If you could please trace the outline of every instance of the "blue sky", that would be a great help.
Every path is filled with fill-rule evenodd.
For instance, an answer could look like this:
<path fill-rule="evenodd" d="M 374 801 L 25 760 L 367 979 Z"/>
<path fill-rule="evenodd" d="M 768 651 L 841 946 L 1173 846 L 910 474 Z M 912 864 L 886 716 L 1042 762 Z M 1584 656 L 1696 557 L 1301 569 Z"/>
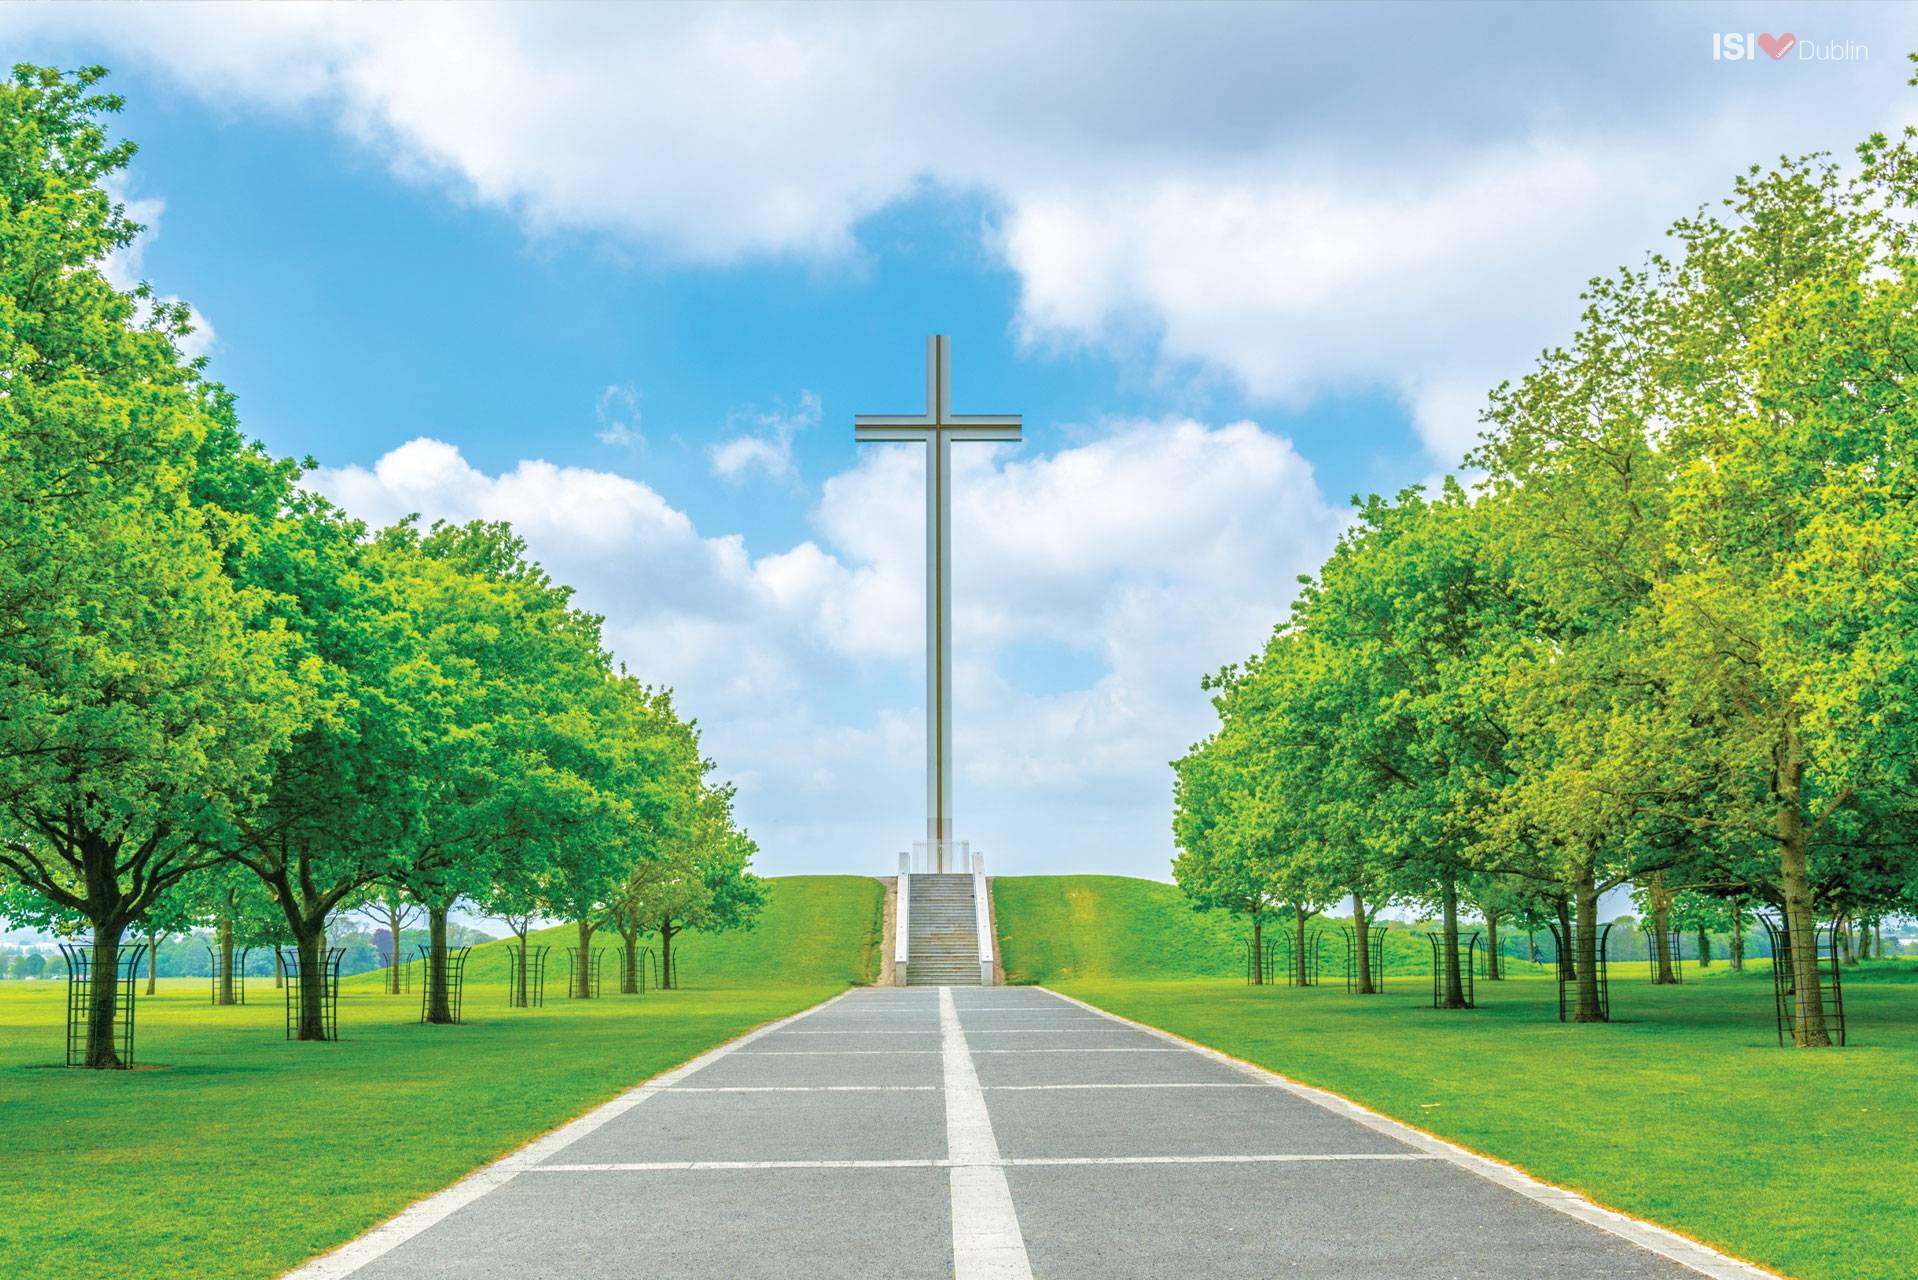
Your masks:
<path fill-rule="evenodd" d="M 1163 876 L 1169 854 L 1167 762 L 1207 728 L 1199 675 L 1253 650 L 1336 534 L 1348 495 L 1421 482 L 1457 463 L 1485 390 L 1569 330 L 1581 280 L 1654 246 L 1669 219 L 1720 193 L 1740 166 L 1788 150 L 1835 148 L 1915 117 L 1902 54 L 1918 44 L 1910 9 L 1894 6 L 877 8 L 518 6 L 315 9 L 16 7 L 0 15 L 9 60 L 109 64 L 139 150 L 123 194 L 153 227 L 120 271 L 194 304 L 216 375 L 236 390 L 247 427 L 277 451 L 318 460 L 313 483 L 375 521 L 406 514 L 511 517 L 558 576 L 577 585 L 635 671 L 676 687 L 740 792 L 766 870 L 880 871 L 921 828 L 921 491 L 914 450 L 853 446 L 851 415 L 919 408 L 925 334 L 953 334 L 958 408 L 1025 414 L 1021 447 L 968 450 L 958 479 L 959 827 L 1005 872 L 1097 869 Z M 1807 57 L 1714 60 L 1714 31 L 1795 31 Z M 905 54 L 939 49 L 929 76 Z"/>

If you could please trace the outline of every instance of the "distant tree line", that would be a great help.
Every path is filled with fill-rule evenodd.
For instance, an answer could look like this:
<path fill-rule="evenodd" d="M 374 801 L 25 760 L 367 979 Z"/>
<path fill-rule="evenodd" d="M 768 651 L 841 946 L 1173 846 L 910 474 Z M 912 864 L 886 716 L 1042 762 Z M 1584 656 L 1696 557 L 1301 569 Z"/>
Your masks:
<path fill-rule="evenodd" d="M 579 609 L 503 523 L 402 523 L 374 531 L 299 484 L 304 465 L 273 456 L 242 434 L 232 395 L 180 352 L 190 313 L 146 287 L 118 292 L 99 269 L 140 232 L 105 186 L 134 152 L 103 125 L 122 101 L 101 91 L 102 68 L 69 74 L 22 65 L 0 89 L 0 918 L 87 936 L 95 974 L 115 973 L 126 941 L 209 929 L 219 950 L 273 943 L 298 952 L 303 1039 L 321 1038 L 320 959 L 340 914 L 365 907 L 418 912 L 432 951 L 425 975 L 428 1021 L 449 1022 L 445 961 L 455 903 L 522 923 L 541 917 L 575 922 L 583 946 L 600 926 L 659 934 L 748 921 L 760 899 L 747 866 L 755 847 L 733 822 L 732 795 L 666 690 L 642 683 L 608 655 L 599 617 Z M 116 983 L 94 983 L 86 1063 L 115 1067 Z"/>
<path fill-rule="evenodd" d="M 1479 444 L 1463 461 L 1475 480 L 1369 499 L 1260 653 L 1209 678 L 1220 725 L 1175 765 L 1176 877 L 1198 903 L 1245 913 L 1256 931 L 1349 900 L 1358 931 L 1385 902 L 1422 903 L 1440 918 L 1443 1003 L 1462 1004 L 1457 937 L 1461 910 L 1497 930 L 1558 928 L 1572 939 L 1579 1021 L 1600 1019 L 1594 965 L 1602 894 L 1632 885 L 1663 972 L 1675 929 L 1747 945 L 1757 910 L 1783 923 L 1799 1046 L 1828 1044 L 1813 931 L 1833 921 L 1847 957 L 1873 954 L 1883 918 L 1918 908 L 1918 593 L 1911 572 L 1918 559 L 1918 150 L 1911 131 L 1866 139 L 1851 164 L 1813 155 L 1741 174 L 1722 203 L 1675 222 L 1668 249 L 1588 285 L 1576 335 L 1491 395 Z"/>

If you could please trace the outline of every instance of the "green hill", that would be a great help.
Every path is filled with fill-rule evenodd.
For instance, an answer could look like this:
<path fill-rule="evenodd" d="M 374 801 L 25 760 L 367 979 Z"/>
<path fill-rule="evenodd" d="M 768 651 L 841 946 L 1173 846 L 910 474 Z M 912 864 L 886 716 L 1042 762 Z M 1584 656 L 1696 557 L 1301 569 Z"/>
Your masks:
<path fill-rule="evenodd" d="M 766 879 L 767 901 L 753 928 L 709 934 L 689 931 L 676 935 L 672 945 L 681 984 L 686 989 L 786 986 L 871 982 L 878 976 L 884 891 L 880 880 L 859 876 L 787 876 Z M 468 997 L 476 987 L 504 988 L 509 976 L 509 949 L 517 944 L 509 938 L 475 947 L 467 960 Z M 528 945 L 548 945 L 547 982 L 548 998 L 564 995 L 568 948 L 577 945 L 577 929 L 570 924 L 532 932 Z M 602 949 L 602 983 L 605 993 L 616 992 L 623 943 L 617 934 L 604 928 L 594 935 L 593 948 Z M 378 990 L 385 977 L 384 969 L 342 979 L 342 989 Z M 410 964 L 412 989 L 418 991 L 421 961 Z M 658 938 L 643 935 L 640 945 L 658 954 Z"/>
<path fill-rule="evenodd" d="M 1045 982 L 1069 979 L 1171 979 L 1191 977 L 1243 977 L 1246 964 L 1244 944 L 1251 930 L 1244 920 L 1221 912 L 1198 912 L 1176 885 L 1117 875 L 997 877 L 992 886 L 999 942 L 1008 982 Z M 1402 925 L 1389 925 L 1386 937 L 1387 977 L 1430 977 L 1430 944 Z M 1321 952 L 1322 973 L 1327 980 L 1343 975 L 1343 939 L 1336 926 L 1344 921 L 1318 917 L 1307 928 L 1326 933 Z M 1288 918 L 1267 921 L 1267 939 L 1293 927 Z"/>

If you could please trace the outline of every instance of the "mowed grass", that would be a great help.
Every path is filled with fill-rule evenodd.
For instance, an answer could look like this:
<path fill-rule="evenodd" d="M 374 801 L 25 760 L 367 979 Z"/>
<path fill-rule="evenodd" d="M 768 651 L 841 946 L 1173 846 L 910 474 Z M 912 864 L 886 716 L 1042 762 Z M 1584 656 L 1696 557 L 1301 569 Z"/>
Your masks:
<path fill-rule="evenodd" d="M 102 1073 L 44 1068 L 61 1061 L 65 986 L 52 982 L 0 984 L 0 1276 L 23 1278 L 267 1277 L 335 1245 L 539 1134 L 720 1042 L 876 976 L 882 895 L 880 882 L 860 877 L 791 877 L 772 880 L 769 905 L 756 931 L 684 936 L 683 990 L 618 997 L 611 953 L 602 1000 L 568 1001 L 555 972 L 545 1009 L 507 1009 L 501 943 L 474 950 L 460 1027 L 420 1026 L 418 994 L 385 996 L 370 977 L 343 981 L 338 1044 L 286 1043 L 282 997 L 269 980 L 249 979 L 247 1007 L 211 1008 L 205 980 L 162 981 L 159 994 L 138 1000 L 137 1057 L 152 1069 Z"/>
<path fill-rule="evenodd" d="M 1556 982 L 1525 964 L 1506 982 L 1479 982 L 1476 1011 L 1430 1009 L 1430 963 L 1389 967 L 1386 995 L 1348 997 L 1329 957 L 1326 986 L 1308 989 L 1245 986 L 1233 930 L 1224 934 L 1230 977 L 1189 972 L 1218 940 L 1217 925 L 1199 916 L 1180 940 L 1174 887 L 1136 880 L 1108 893 L 1109 876 L 999 879 L 994 890 L 1008 977 L 1034 981 L 1324 1089 L 1785 1274 L 1810 1278 L 1918 1276 L 1918 1180 L 1911 1176 L 1912 1136 L 1918 1133 L 1918 960 L 1874 962 L 1843 974 L 1853 1045 L 1840 1051 L 1793 1051 L 1776 1048 L 1770 975 L 1763 962 L 1736 976 L 1721 963 L 1704 975 L 1688 963 L 1683 987 L 1652 987 L 1643 963 L 1613 965 L 1613 1024 L 1580 1027 L 1556 1021 Z M 1047 968 L 1070 958 L 1070 973 Z"/>

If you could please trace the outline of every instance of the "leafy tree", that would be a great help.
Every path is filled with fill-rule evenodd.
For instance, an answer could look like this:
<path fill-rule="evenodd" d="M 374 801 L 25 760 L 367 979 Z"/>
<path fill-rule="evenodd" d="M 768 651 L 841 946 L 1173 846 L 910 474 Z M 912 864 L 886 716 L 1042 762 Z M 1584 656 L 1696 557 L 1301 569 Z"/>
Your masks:
<path fill-rule="evenodd" d="M 284 919 L 298 955 L 301 999 L 297 1039 L 322 1040 L 323 961 L 327 920 L 376 882 L 399 872 L 401 851 L 421 821 L 419 684 L 433 676 L 418 660 L 419 645 L 405 600 L 384 577 L 360 526 L 317 497 L 303 497 L 288 518 L 274 523 L 251 567 L 305 653 L 304 667 L 317 687 L 321 712 L 273 756 L 271 786 L 257 801 L 236 811 L 226 847 L 229 856 L 259 876 Z"/>
<path fill-rule="evenodd" d="M 0 798 L 12 833 L 0 845 L 0 866 L 51 913 L 68 912 L 88 922 L 95 973 L 117 971 L 122 935 L 178 883 L 212 863 L 206 833 L 261 784 L 268 754 L 305 714 L 285 632 L 269 624 L 262 596 L 229 577 L 226 563 L 249 534 L 245 514 L 221 509 L 196 492 L 199 474 L 248 469 L 226 397 L 178 354 L 186 310 L 117 292 L 100 276 L 100 262 L 139 232 L 101 185 L 132 156 L 131 144 L 109 142 L 102 121 L 121 101 L 98 91 L 98 67 L 73 74 L 20 66 L 0 91 L 0 386 L 0 635 Z M 89 1010 L 87 1066 L 118 1066 L 112 1035 L 118 986 L 100 982 Z"/>

